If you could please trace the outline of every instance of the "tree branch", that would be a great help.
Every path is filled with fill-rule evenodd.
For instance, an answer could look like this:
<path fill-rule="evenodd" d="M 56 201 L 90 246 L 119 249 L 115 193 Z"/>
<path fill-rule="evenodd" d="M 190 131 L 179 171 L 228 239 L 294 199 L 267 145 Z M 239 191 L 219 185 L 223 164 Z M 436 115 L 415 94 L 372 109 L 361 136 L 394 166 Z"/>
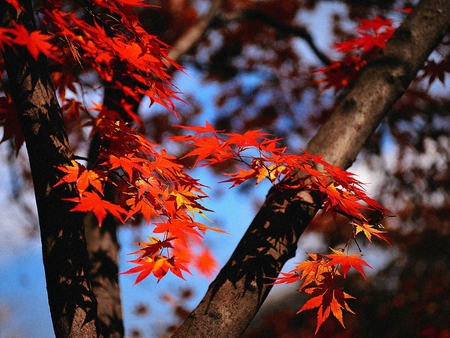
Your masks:
<path fill-rule="evenodd" d="M 198 42 L 210 25 L 212 21 L 221 7 L 224 0 L 213 0 L 211 4 L 210 8 L 207 14 L 198 20 L 196 24 L 188 29 L 175 43 L 172 47 L 169 53 L 168 57 L 176 62 L 179 58 L 179 57 L 186 53 Z"/>
<path fill-rule="evenodd" d="M 265 283 L 268 278 L 275 278 L 286 261 L 295 255 L 297 241 L 314 215 L 316 210 L 306 207 L 301 201 L 320 203 L 317 197 L 311 196 L 306 192 L 284 192 L 272 187 L 264 204 L 256 216 L 230 259 L 210 286 L 204 298 L 198 306 L 190 315 L 173 337 L 239 337 L 251 321 L 269 292 L 272 286 Z M 306 151 L 316 154 L 324 154 L 326 160 L 333 164 L 347 168 L 353 161 L 364 143 L 409 85 L 424 62 L 448 30 L 450 23 L 450 0 L 422 0 L 397 31 L 384 52 L 370 64 L 330 118 L 309 143 Z M 298 180 L 298 173 L 291 180 Z"/>
<path fill-rule="evenodd" d="M 329 119 L 309 142 L 307 149 L 311 154 L 324 154 L 324 160 L 346 168 L 351 165 L 362 147 L 397 101 L 404 94 L 408 87 L 431 53 L 449 30 L 450 1 L 446 0 L 435 1 L 429 0 L 422 0 L 397 30 L 392 40 L 388 41 L 386 50 L 383 52 L 364 69 L 360 77 L 351 90 L 342 100 Z"/>
<path fill-rule="evenodd" d="M 328 65 L 332 63 L 332 62 L 316 45 L 311 35 L 305 27 L 301 26 L 291 26 L 258 9 L 248 9 L 233 13 L 225 13 L 217 20 L 216 25 L 223 24 L 234 21 L 254 21 L 278 30 L 282 34 L 301 38 L 306 42 L 317 57 L 323 64 Z"/>
<path fill-rule="evenodd" d="M 61 199 L 78 195 L 75 186 L 65 185 L 52 188 L 62 174 L 54 166 L 69 164 L 73 155 L 69 146 L 63 122 L 63 118 L 48 71 L 45 57 L 41 55 L 37 61 L 29 54 L 26 48 L 17 46 L 14 50 L 10 48 L 5 48 L 3 55 L 10 85 L 11 93 L 25 138 L 33 180 L 39 219 L 45 274 L 50 310 L 56 337 L 97 337 L 96 312 L 97 304 L 88 279 L 86 275 L 87 253 L 83 225 L 82 214 L 70 212 L 71 204 Z M 0 5 L 1 25 L 6 28 L 14 21 L 24 25 L 30 31 L 35 29 L 31 0 L 25 0 L 20 2 L 26 11 L 18 13 L 3 0 Z"/>

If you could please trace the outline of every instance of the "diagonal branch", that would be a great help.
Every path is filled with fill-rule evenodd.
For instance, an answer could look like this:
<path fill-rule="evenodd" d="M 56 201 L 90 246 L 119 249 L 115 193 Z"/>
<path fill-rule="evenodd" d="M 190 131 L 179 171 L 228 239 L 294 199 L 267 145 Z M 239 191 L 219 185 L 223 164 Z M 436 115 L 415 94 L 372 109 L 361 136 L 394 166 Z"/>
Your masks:
<path fill-rule="evenodd" d="M 217 13 L 222 6 L 223 0 L 213 0 L 210 7 L 209 11 L 203 17 L 198 20 L 196 24 L 188 29 L 175 43 L 169 53 L 169 58 L 176 61 L 183 55 L 196 45 L 206 31 L 210 26 Z"/>
<path fill-rule="evenodd" d="M 275 278 L 286 261 L 295 255 L 298 240 L 316 211 L 300 201 L 321 203 L 316 197 L 300 191 L 295 194 L 288 195 L 273 187 L 269 192 L 264 204 L 256 216 L 230 259 L 210 286 L 204 298 L 173 337 L 239 337 L 251 321 L 271 289 L 264 278 Z M 332 116 L 309 143 L 306 151 L 316 154 L 324 154 L 326 160 L 333 164 L 346 168 L 351 165 L 363 144 L 405 91 L 429 55 L 434 49 L 448 30 L 450 25 L 450 0 L 422 0 L 397 31 L 384 52 L 369 65 L 335 111 Z M 291 181 L 298 179 L 297 175 Z"/>

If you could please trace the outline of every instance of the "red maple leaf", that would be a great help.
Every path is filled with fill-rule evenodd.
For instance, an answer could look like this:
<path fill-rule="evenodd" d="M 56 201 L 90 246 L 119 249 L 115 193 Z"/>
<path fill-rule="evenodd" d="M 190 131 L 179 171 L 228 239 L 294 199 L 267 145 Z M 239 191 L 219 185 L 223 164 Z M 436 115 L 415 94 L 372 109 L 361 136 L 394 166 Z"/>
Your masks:
<path fill-rule="evenodd" d="M 221 161 L 225 157 L 231 158 L 223 148 L 227 146 L 223 141 L 216 137 L 201 137 L 192 141 L 195 144 L 196 148 L 191 151 L 182 158 L 193 156 L 197 156 L 194 166 L 195 166 L 201 161 L 206 159 L 211 156 L 212 157 L 218 157 Z"/>
<path fill-rule="evenodd" d="M 270 135 L 269 134 L 260 130 L 248 130 L 250 131 L 246 131 L 244 134 L 232 133 L 226 133 L 225 135 L 229 137 L 230 138 L 226 141 L 229 143 L 235 144 L 240 147 L 245 147 L 250 146 L 259 147 L 261 142 L 259 141 L 266 139 L 267 141 L 266 137 Z"/>
<path fill-rule="evenodd" d="M 24 26 L 13 23 L 13 28 L 11 28 L 11 33 L 15 36 L 12 40 L 13 43 L 18 45 L 25 46 L 28 50 L 32 57 L 37 60 L 38 57 L 41 52 L 56 61 L 58 61 L 58 59 L 54 52 L 56 47 L 48 41 L 52 39 L 52 36 L 41 33 L 41 31 L 32 31 L 30 34 Z"/>
<path fill-rule="evenodd" d="M 71 160 L 71 165 L 57 166 L 55 167 L 66 174 L 53 186 L 55 187 L 61 184 L 68 183 L 72 183 L 77 182 L 77 181 L 80 176 L 86 169 L 84 165 L 80 164 L 74 160 Z"/>
<path fill-rule="evenodd" d="M 377 55 L 377 48 L 386 49 L 386 42 L 391 39 L 395 30 L 392 20 L 382 18 L 377 16 L 373 19 L 360 19 L 361 23 L 357 26 L 358 36 L 354 38 L 334 44 L 333 49 L 343 53 L 348 53 L 342 61 L 337 61 L 326 67 L 317 70 L 313 73 L 323 73 L 325 78 L 316 80 L 315 83 L 324 83 L 323 91 L 333 87 L 337 90 L 346 87 L 355 82 L 361 69 L 366 65 L 368 61 Z"/>
<path fill-rule="evenodd" d="M 87 189 L 91 186 L 94 187 L 99 194 L 103 195 L 103 189 L 102 180 L 105 178 L 101 178 L 96 170 L 86 170 L 82 172 L 77 181 L 77 188 L 80 194 L 81 194 Z"/>
<path fill-rule="evenodd" d="M 142 248 L 138 250 L 130 253 L 131 254 L 139 254 L 140 258 L 147 257 L 151 257 L 158 253 L 162 250 L 166 248 L 173 248 L 171 241 L 175 239 L 174 237 L 164 239 L 163 241 L 156 237 L 152 237 L 148 236 L 149 241 L 147 242 L 141 242 L 137 244 Z"/>
<path fill-rule="evenodd" d="M 158 256 L 154 258 L 150 257 L 147 257 L 140 259 L 129 261 L 138 265 L 120 274 L 128 274 L 139 273 L 135 281 L 134 285 L 140 282 L 147 277 L 152 273 L 156 276 L 159 283 L 160 279 L 166 275 L 168 271 L 172 266 L 171 266 L 167 257 Z"/>
<path fill-rule="evenodd" d="M 236 167 L 238 171 L 237 173 L 223 173 L 227 176 L 232 177 L 228 179 L 220 182 L 233 182 L 233 185 L 230 187 L 234 187 L 248 180 L 257 176 L 258 172 L 255 170 L 251 168 L 246 170 L 247 169 L 243 169 L 238 166 L 236 166 Z"/>
<path fill-rule="evenodd" d="M 148 225 L 148 223 L 150 223 L 151 218 L 155 216 L 158 216 L 158 212 L 155 210 L 155 206 L 145 197 L 140 197 L 134 196 L 126 201 L 127 205 L 131 207 L 126 219 L 127 220 L 133 216 L 134 215 L 139 213 L 143 215 Z"/>
<path fill-rule="evenodd" d="M 329 316 L 330 312 L 340 322 L 343 327 L 345 327 L 343 319 L 343 315 L 342 308 L 351 313 L 355 313 L 350 308 L 346 302 L 346 299 L 353 299 L 355 298 L 342 291 L 342 288 L 335 288 L 336 276 L 330 273 L 324 273 L 324 282 L 315 287 L 306 289 L 305 292 L 312 294 L 314 297 L 307 301 L 297 313 L 307 310 L 318 308 L 317 317 L 317 324 L 315 333 L 317 333 L 321 326 Z"/>
<path fill-rule="evenodd" d="M 203 126 L 190 126 L 178 125 L 174 125 L 174 127 L 175 127 L 187 130 L 193 131 L 195 132 L 194 136 L 195 136 L 202 133 L 209 133 L 216 134 L 222 131 L 218 130 L 217 130 L 207 121 L 206 120 L 204 128 Z"/>
<path fill-rule="evenodd" d="M 126 210 L 121 207 L 110 202 L 102 199 L 98 194 L 93 192 L 85 191 L 81 197 L 69 198 L 65 198 L 62 200 L 77 202 L 77 205 L 71 209 L 71 211 L 84 212 L 92 211 L 97 219 L 100 227 L 102 223 L 108 212 L 114 216 L 121 221 L 123 221 L 123 217 L 127 214 Z"/>
<path fill-rule="evenodd" d="M 374 19 L 359 19 L 357 20 L 361 23 L 357 26 L 358 31 L 368 31 L 372 30 L 376 34 L 380 32 L 380 31 L 389 30 L 393 28 L 394 26 L 393 21 L 390 19 L 385 19 L 377 15 Z"/>
<path fill-rule="evenodd" d="M 155 255 L 157 256 L 151 257 L 138 258 L 134 260 L 128 261 L 138 265 L 120 274 L 128 274 L 139 273 L 135 281 L 134 285 L 140 282 L 152 273 L 156 277 L 158 282 L 170 271 L 177 276 L 182 279 L 184 279 L 182 272 L 183 271 L 190 273 L 190 272 L 182 263 L 177 261 L 174 257 L 169 258 L 165 256 Z"/>
<path fill-rule="evenodd" d="M 126 154 L 128 155 L 118 157 L 114 155 L 109 155 L 109 159 L 105 163 L 110 165 L 110 169 L 112 170 L 120 168 L 128 175 L 129 179 L 133 179 L 133 169 L 141 171 L 142 167 L 142 163 L 147 160 L 133 156 L 133 154 Z"/>
<path fill-rule="evenodd" d="M 183 219 L 173 219 L 169 222 L 155 222 L 154 224 L 155 226 L 154 233 L 167 233 L 170 235 L 175 237 L 180 240 L 183 244 L 187 244 L 189 240 L 194 237 L 200 238 L 203 235 L 195 229 L 197 223 L 189 219 L 181 220 Z"/>
<path fill-rule="evenodd" d="M 71 164 L 72 165 L 58 166 L 55 167 L 60 170 L 66 174 L 54 185 L 55 187 L 62 184 L 67 183 L 76 183 L 77 188 L 80 195 L 81 196 L 88 187 L 92 187 L 96 189 L 99 194 L 103 195 L 103 191 L 102 180 L 105 179 L 101 177 L 101 173 L 94 170 L 88 170 L 81 164 L 72 159 Z"/>

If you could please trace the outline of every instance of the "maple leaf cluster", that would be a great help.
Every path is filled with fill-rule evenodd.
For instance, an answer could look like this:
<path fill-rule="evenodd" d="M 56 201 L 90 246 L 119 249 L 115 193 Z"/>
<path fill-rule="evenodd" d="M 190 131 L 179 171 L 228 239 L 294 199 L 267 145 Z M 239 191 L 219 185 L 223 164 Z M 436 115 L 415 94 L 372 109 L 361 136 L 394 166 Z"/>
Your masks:
<path fill-rule="evenodd" d="M 331 212 L 334 218 L 338 212 L 348 217 L 354 233 L 345 247 L 361 233 L 372 243 L 372 236 L 388 242 L 378 224 L 372 224 L 363 214 L 363 209 L 376 210 L 385 215 L 390 215 L 389 211 L 368 196 L 362 188 L 362 183 L 356 179 L 352 173 L 343 170 L 324 161 L 321 156 L 317 156 L 304 152 L 299 155 L 285 153 L 287 148 L 278 146 L 279 140 L 261 131 L 248 131 L 243 134 L 231 133 L 223 133 L 208 124 L 195 127 L 178 126 L 192 133 L 182 136 L 173 136 L 172 140 L 184 142 L 195 148 L 184 157 L 196 156 L 194 165 L 211 166 L 231 159 L 238 160 L 241 164 L 234 173 L 224 173 L 231 178 L 222 182 L 232 182 L 232 188 L 250 179 L 255 179 L 257 184 L 263 179 L 267 179 L 279 189 L 300 189 L 322 194 L 322 207 L 323 212 Z M 342 309 L 352 312 L 345 299 L 354 298 L 338 287 L 339 281 L 346 276 L 352 266 L 365 277 L 363 266 L 371 266 L 361 258 L 361 254 L 346 255 L 343 250 L 331 249 L 334 254 L 309 254 L 311 259 L 298 263 L 296 268 L 276 279 L 275 284 L 303 281 L 300 291 L 305 292 L 313 296 L 299 311 L 318 308 L 317 331 L 331 313 L 344 326 Z M 293 185 L 284 183 L 284 178 L 294 175 L 300 171 L 304 175 Z"/>
<path fill-rule="evenodd" d="M 177 90 L 173 88 L 170 82 L 171 77 L 166 72 L 168 65 L 179 67 L 167 57 L 168 49 L 166 45 L 145 31 L 139 23 L 134 7 L 146 7 L 151 6 L 139 0 L 117 1 L 92 1 L 96 8 L 95 13 L 88 8 L 84 9 L 93 16 L 91 23 L 77 16 L 75 12 L 63 12 L 60 0 L 47 1 L 46 6 L 39 10 L 47 29 L 51 29 L 55 36 L 55 40 L 59 42 L 59 61 L 67 64 L 69 70 L 74 62 L 82 66 L 88 65 L 105 81 L 113 84 L 127 95 L 139 101 L 143 95 L 148 96 L 152 103 L 158 103 L 170 110 L 174 109 L 173 99 L 177 99 Z M 125 74 L 131 79 L 125 83 L 121 80 Z M 134 114 L 130 111 L 132 117 L 137 118 Z"/>
<path fill-rule="evenodd" d="M 137 17 L 141 7 L 155 7 L 142 0 L 123 0 L 103 1 L 93 0 L 82 4 L 77 2 L 69 5 L 63 0 L 49 0 L 44 2 L 40 2 L 36 11 L 39 18 L 39 29 L 30 32 L 23 26 L 12 22 L 10 27 L 0 27 L 0 51 L 8 47 L 13 49 L 26 48 L 34 59 L 43 54 L 49 58 L 52 79 L 64 112 L 68 129 L 82 127 L 81 118 L 85 118 L 88 110 L 80 100 L 66 95 L 68 90 L 79 96 L 83 81 L 80 76 L 87 73 L 90 78 L 94 70 L 103 83 L 124 93 L 124 97 L 115 102 L 133 120 L 140 125 L 144 124 L 128 102 L 130 97 L 136 102 L 140 102 L 144 95 L 150 99 L 150 104 L 157 103 L 177 115 L 173 100 L 182 100 L 178 97 L 179 91 L 171 82 L 171 77 L 167 72 L 170 67 L 181 69 L 179 65 L 168 58 L 168 47 L 155 36 L 148 33 L 141 25 Z M 2 102 L 0 109 L 1 123 L 5 128 L 3 140 L 16 138 L 16 151 L 20 150 L 23 140 L 14 109 Z M 19 2 L 12 0 L 7 1 L 17 10 L 23 10 Z M 3 61 L 0 57 L 0 71 L 4 71 Z M 6 92 L 7 101 L 10 101 Z"/>
<path fill-rule="evenodd" d="M 316 79 L 315 83 L 322 85 L 322 91 L 332 88 L 336 91 L 349 86 L 355 82 L 359 75 L 361 70 L 367 65 L 367 63 L 377 55 L 379 51 L 386 48 L 386 42 L 391 39 L 395 31 L 394 22 L 390 19 L 385 19 L 377 16 L 373 19 L 359 19 L 360 23 L 356 28 L 358 35 L 346 41 L 335 43 L 332 48 L 342 53 L 346 54 L 342 61 L 337 61 L 326 67 L 315 70 L 314 74 L 321 74 L 323 77 Z"/>
<path fill-rule="evenodd" d="M 210 274 L 216 265 L 215 261 L 207 248 L 203 245 L 201 240 L 206 230 L 222 231 L 196 221 L 195 216 L 199 215 L 209 220 L 204 213 L 210 211 L 202 205 L 201 200 L 208 196 L 203 192 L 204 186 L 185 172 L 185 168 L 163 149 L 158 151 L 156 145 L 128 124 L 120 120 L 110 120 L 108 111 L 104 109 L 95 121 L 94 130 L 99 134 L 103 144 L 108 145 L 102 147 L 96 162 L 89 169 L 74 160 L 71 166 L 57 166 L 64 174 L 55 185 L 75 183 L 79 193 L 78 197 L 65 199 L 76 204 L 70 211 L 77 212 L 93 212 L 101 226 L 108 212 L 122 222 L 142 216 L 148 224 L 152 222 L 154 233 L 162 236 L 162 240 L 153 236 L 150 241 L 139 243 L 142 248 L 133 253 L 140 256 L 130 261 L 137 265 L 124 273 L 139 273 L 135 282 L 139 282 L 151 273 L 159 280 L 169 271 L 182 278 L 182 271 L 189 272 L 189 264 L 194 265 L 201 273 Z M 106 183 L 114 184 L 120 193 L 118 201 L 114 203 L 104 199 Z M 193 248 L 200 247 L 197 254 Z"/>
<path fill-rule="evenodd" d="M 53 44 L 48 41 L 53 38 L 51 35 L 45 34 L 39 31 L 34 31 L 30 33 L 24 26 L 12 22 L 12 27 L 0 27 L 0 49 L 4 49 L 6 45 L 14 49 L 18 46 L 22 46 L 26 47 L 33 58 L 37 60 L 40 53 L 42 53 L 51 58 L 56 60 L 55 52 L 57 50 Z"/>
<path fill-rule="evenodd" d="M 353 313 L 345 299 L 354 299 L 354 297 L 343 291 L 343 287 L 339 287 L 339 283 L 347 274 L 352 267 L 358 271 L 365 279 L 366 277 L 363 266 L 371 268 L 369 264 L 361 258 L 362 254 L 352 254 L 348 255 L 342 250 L 331 249 L 333 254 L 316 254 L 308 253 L 309 259 L 296 264 L 295 268 L 289 272 L 285 273 L 282 272 L 280 277 L 275 280 L 274 284 L 301 282 L 300 291 L 314 296 L 301 307 L 297 313 L 307 310 L 318 308 L 316 334 L 321 326 L 330 315 L 330 312 L 345 328 L 343 317 L 343 310 Z"/>
<path fill-rule="evenodd" d="M 177 126 L 194 133 L 178 136 L 172 136 L 171 140 L 185 143 L 195 148 L 183 156 L 187 157 L 196 156 L 194 166 L 212 166 L 231 159 L 236 160 L 245 166 L 236 165 L 237 171 L 232 173 L 225 173 L 229 178 L 221 182 L 231 182 L 233 187 L 251 179 L 256 179 L 256 184 L 266 178 L 280 189 L 299 189 L 320 192 L 323 197 L 322 209 L 334 213 L 341 213 L 350 217 L 355 225 L 363 228 L 367 221 L 362 212 L 365 209 L 377 210 L 388 215 L 389 211 L 368 196 L 362 187 L 363 183 L 357 180 L 354 174 L 343 170 L 339 167 L 330 164 L 323 160 L 321 156 L 312 155 L 304 151 L 301 155 L 287 153 L 287 147 L 280 147 L 278 138 L 270 138 L 269 134 L 259 130 L 250 130 L 243 134 L 233 133 L 223 133 L 206 122 L 205 126 Z M 296 172 L 302 172 L 304 177 L 293 185 L 283 184 L 283 178 Z"/>

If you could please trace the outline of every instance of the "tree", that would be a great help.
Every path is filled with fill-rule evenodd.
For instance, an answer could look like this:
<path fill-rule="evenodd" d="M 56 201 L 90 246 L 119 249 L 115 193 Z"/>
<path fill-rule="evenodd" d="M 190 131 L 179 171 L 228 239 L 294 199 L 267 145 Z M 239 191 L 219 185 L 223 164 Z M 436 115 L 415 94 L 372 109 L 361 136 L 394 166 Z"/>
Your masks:
<path fill-rule="evenodd" d="M 62 124 L 62 113 L 51 85 L 42 52 L 53 55 L 52 47 L 46 43 L 46 37 L 32 33 L 28 36 L 20 36 L 28 43 L 27 47 L 17 46 L 19 39 L 15 37 L 13 48 L 9 45 L 5 47 L 4 58 L 13 101 L 18 112 L 29 155 L 39 213 L 50 305 L 57 336 L 96 336 L 96 302 L 86 274 L 87 252 L 79 214 L 70 212 L 70 205 L 60 199 L 79 199 L 74 182 L 67 179 L 61 185 L 61 168 L 68 168 L 73 157 Z M 274 187 L 269 193 L 265 203 L 231 258 L 211 286 L 204 300 L 175 335 L 182 336 L 238 336 L 243 332 L 271 289 L 271 285 L 263 283 L 263 278 L 276 278 L 284 262 L 294 255 L 297 241 L 321 204 L 323 197 L 307 191 L 290 190 L 291 197 L 287 198 Z M 349 91 L 321 129 L 310 142 L 306 150 L 312 154 L 323 154 L 327 162 L 346 168 L 352 163 L 361 148 L 396 101 L 404 92 L 430 53 L 442 39 L 448 28 L 448 3 L 422 1 L 397 31 L 382 55 L 372 61 Z M 14 21 L 16 10 L 22 11 L 19 17 L 30 32 L 34 32 L 31 3 L 11 2 L 15 7 L 3 11 L 2 26 L 6 27 Z M 156 92 L 149 93 L 158 103 L 169 105 L 164 94 L 173 95 L 169 87 L 164 87 L 166 76 L 154 67 Z M 278 22 L 256 10 L 243 13 L 250 19 L 264 21 L 276 27 Z M 94 212 L 101 223 L 106 208 L 121 219 L 123 211 L 106 204 L 103 210 Z M 301 179 L 298 172 L 289 176 L 283 183 L 295 186 Z M 125 90 L 135 83 L 136 77 L 121 79 Z M 115 25 L 95 28 L 109 30 L 107 34 L 116 35 Z M 131 162 L 120 165 L 125 172 L 134 168 Z M 69 43 L 70 51 L 77 57 L 77 46 Z M 111 106 L 119 102 L 124 106 L 125 101 L 111 95 L 115 99 Z M 201 23 L 208 24 L 212 15 L 208 14 Z M 107 133 L 112 133 L 114 126 L 104 127 Z M 115 8 L 107 8 L 115 15 L 120 15 Z M 30 46 L 30 37 L 39 42 Z M 97 69 L 104 77 L 104 81 L 108 78 L 101 69 Z M 70 41 L 79 37 L 68 35 Z M 64 225 L 54 222 L 64 219 Z M 328 62 L 319 52 L 321 60 Z M 133 101 L 138 101 L 141 97 L 135 96 Z M 200 210 L 197 204 L 190 205 Z M 76 168 L 77 173 L 85 170 Z M 108 81 L 118 81 L 114 77 Z M 281 30 L 287 27 L 278 25 Z M 217 9 L 212 7 L 211 14 Z M 115 331 L 120 334 L 120 327 Z M 16 52 L 24 59 L 18 58 Z"/>

